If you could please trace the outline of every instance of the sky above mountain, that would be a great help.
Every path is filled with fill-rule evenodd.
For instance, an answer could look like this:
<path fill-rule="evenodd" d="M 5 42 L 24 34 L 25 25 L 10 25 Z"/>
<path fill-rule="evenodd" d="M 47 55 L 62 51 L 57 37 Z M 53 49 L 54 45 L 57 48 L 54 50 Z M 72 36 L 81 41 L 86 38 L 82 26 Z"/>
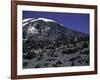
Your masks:
<path fill-rule="evenodd" d="M 62 24 L 66 27 L 79 31 L 84 33 L 89 34 L 89 14 L 85 14 L 75 13 L 62 13 L 58 12 L 60 13 L 56 12 L 47 12 L 33 11 L 23 11 L 23 19 L 28 18 L 40 18 L 38 17 L 44 18 L 51 19 L 56 21 L 61 24 Z"/>

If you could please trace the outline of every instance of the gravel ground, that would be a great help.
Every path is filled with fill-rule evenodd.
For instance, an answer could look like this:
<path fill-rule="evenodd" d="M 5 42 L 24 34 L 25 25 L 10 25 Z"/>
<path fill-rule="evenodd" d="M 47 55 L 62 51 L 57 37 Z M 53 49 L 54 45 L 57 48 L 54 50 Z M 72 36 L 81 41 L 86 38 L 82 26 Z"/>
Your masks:
<path fill-rule="evenodd" d="M 61 67 L 76 66 L 88 66 L 89 64 L 89 50 L 88 46 L 87 48 L 82 48 L 82 49 L 75 47 L 70 48 L 66 48 L 66 46 L 62 46 L 64 47 L 55 48 L 57 49 L 35 49 L 37 50 L 33 49 L 32 48 L 31 53 L 23 53 L 23 68 L 39 68 L 54 67 Z"/>

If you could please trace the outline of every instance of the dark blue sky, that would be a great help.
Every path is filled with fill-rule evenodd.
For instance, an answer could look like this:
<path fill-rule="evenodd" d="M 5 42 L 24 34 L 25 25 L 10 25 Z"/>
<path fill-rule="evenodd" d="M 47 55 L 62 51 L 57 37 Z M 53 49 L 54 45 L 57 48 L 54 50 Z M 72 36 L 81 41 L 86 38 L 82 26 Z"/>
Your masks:
<path fill-rule="evenodd" d="M 57 21 L 57 22 L 62 24 L 66 27 L 68 27 L 75 30 L 88 34 L 89 34 L 89 14 L 85 14 L 75 13 L 62 13 L 58 12 L 60 13 L 56 12 L 46 12 L 32 11 L 23 11 L 23 19 L 28 18 L 39 18 L 39 17 L 51 19 Z"/>

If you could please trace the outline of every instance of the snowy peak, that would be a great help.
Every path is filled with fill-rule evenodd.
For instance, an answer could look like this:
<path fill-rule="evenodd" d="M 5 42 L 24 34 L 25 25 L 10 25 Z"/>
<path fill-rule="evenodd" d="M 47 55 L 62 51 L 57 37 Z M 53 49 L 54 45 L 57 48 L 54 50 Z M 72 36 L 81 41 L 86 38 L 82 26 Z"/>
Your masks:
<path fill-rule="evenodd" d="M 22 24 L 23 22 L 23 27 L 29 24 L 29 22 L 41 21 L 48 22 L 53 22 L 58 23 L 55 21 L 50 19 L 44 18 L 40 18 L 42 17 L 38 18 L 29 18 L 23 19 Z"/>
<path fill-rule="evenodd" d="M 44 18 L 40 18 L 42 17 L 38 18 L 27 18 L 23 20 L 23 24 L 24 23 L 28 21 L 32 21 L 31 22 L 35 21 L 42 20 L 46 22 L 57 22 L 55 21 L 50 19 Z"/>
<path fill-rule="evenodd" d="M 27 19 L 23 19 L 23 23 L 27 22 L 35 18 L 25 18 Z"/>
<path fill-rule="evenodd" d="M 63 25 L 53 20 L 45 18 L 26 18 L 25 20 L 24 18 L 22 25 L 23 23 L 23 37 L 24 39 L 28 38 L 33 37 L 33 39 L 41 40 L 39 39 L 47 40 L 51 40 L 51 41 L 60 39 L 61 40 L 67 39 L 68 40 L 69 39 L 83 37 L 87 37 L 88 35 L 82 33 L 71 29 L 66 27 Z"/>
<path fill-rule="evenodd" d="M 36 20 L 42 20 L 46 22 L 55 22 L 55 21 L 50 19 L 44 18 L 39 18 Z"/>

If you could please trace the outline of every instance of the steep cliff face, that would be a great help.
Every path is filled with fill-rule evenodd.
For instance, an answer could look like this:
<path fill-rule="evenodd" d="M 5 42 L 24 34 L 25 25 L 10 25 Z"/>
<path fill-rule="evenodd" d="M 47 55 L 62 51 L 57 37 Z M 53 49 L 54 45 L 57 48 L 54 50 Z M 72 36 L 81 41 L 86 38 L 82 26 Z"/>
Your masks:
<path fill-rule="evenodd" d="M 41 59 L 43 59 L 43 61 L 39 63 L 44 64 L 46 62 L 45 58 L 49 59 L 50 57 L 50 62 L 48 59 L 47 62 L 49 62 L 49 68 L 51 65 L 51 67 L 53 66 L 53 62 L 52 61 L 56 62 L 57 63 L 56 61 L 58 60 L 59 65 L 61 63 L 62 66 L 66 66 L 66 65 L 62 63 L 65 62 L 61 60 L 64 58 L 60 55 L 64 54 L 62 55 L 68 55 L 66 56 L 71 55 L 66 59 L 69 59 L 70 58 L 73 53 L 74 53 L 73 57 L 77 56 L 76 55 L 80 57 L 76 57 L 75 60 L 78 58 L 79 59 L 81 59 L 80 52 L 80 51 L 84 53 L 84 52 L 84 51 L 88 51 L 86 52 L 85 53 L 88 55 L 88 58 L 86 59 L 87 62 L 87 60 L 89 58 L 89 35 L 73 30 L 64 26 L 65 25 L 60 24 L 57 22 L 53 20 L 44 18 L 28 18 L 23 20 L 23 59 L 26 59 L 22 61 L 28 60 L 29 62 L 29 60 L 33 62 L 40 56 Z M 32 65 L 27 63 L 27 64 L 28 65 L 23 67 L 33 67 L 33 68 L 37 65 L 32 66 Z M 68 64 L 68 60 L 67 62 L 66 60 L 66 64 Z M 70 60 L 69 61 L 71 65 L 72 60 L 71 63 Z M 54 57 L 51 56 L 56 56 L 56 58 Z M 88 61 L 89 62 L 85 64 L 87 64 L 90 62 Z M 24 64 L 25 65 L 25 62 L 23 62 Z M 40 66 L 43 67 L 43 66 L 44 65 Z M 38 60 L 37 63 L 38 65 Z M 41 56 L 42 54 L 42 58 Z M 60 62 L 59 60 L 60 58 Z M 44 67 L 46 67 L 45 65 Z"/>

